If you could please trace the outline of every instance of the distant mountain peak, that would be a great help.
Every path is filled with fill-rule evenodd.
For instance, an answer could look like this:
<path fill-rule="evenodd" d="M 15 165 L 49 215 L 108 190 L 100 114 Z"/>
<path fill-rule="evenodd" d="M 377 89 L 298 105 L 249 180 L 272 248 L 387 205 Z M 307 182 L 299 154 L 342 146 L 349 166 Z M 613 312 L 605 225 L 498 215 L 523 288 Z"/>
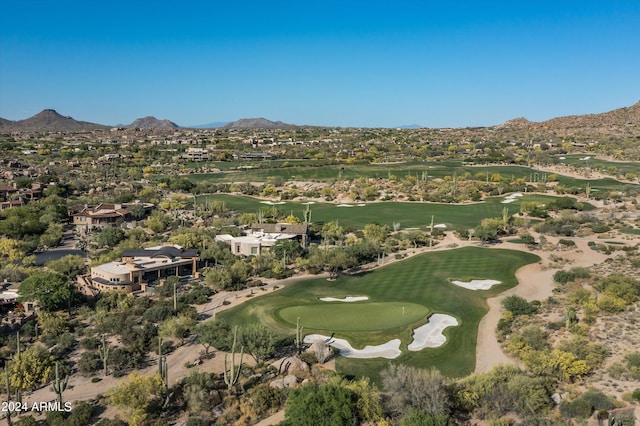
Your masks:
<path fill-rule="evenodd" d="M 264 118 L 245 118 L 235 121 L 224 126 L 224 128 L 234 128 L 238 129 L 247 128 L 283 128 L 295 126 L 296 125 L 289 124 L 279 121 L 275 122 Z"/>
<path fill-rule="evenodd" d="M 176 129 L 180 127 L 175 123 L 166 119 L 160 120 L 152 116 L 147 116 L 145 117 L 136 119 L 136 120 L 126 127 L 132 128 L 149 129 Z"/>
<path fill-rule="evenodd" d="M 12 131 L 86 131 L 100 129 L 106 129 L 108 126 L 82 121 L 78 121 L 69 116 L 63 116 L 53 109 L 45 109 L 33 116 L 24 120 L 14 121 L 8 121 L 2 122 L 2 127 Z"/>

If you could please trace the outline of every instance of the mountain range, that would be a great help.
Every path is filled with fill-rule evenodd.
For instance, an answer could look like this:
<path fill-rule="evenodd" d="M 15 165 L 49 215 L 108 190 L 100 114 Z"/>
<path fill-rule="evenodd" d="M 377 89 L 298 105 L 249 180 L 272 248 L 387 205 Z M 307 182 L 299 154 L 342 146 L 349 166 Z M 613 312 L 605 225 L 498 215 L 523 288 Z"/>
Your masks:
<path fill-rule="evenodd" d="M 626 129 L 640 127 L 640 101 L 632 106 L 620 108 L 608 112 L 597 114 L 575 115 L 555 118 L 541 122 L 533 122 L 521 117 L 509 120 L 494 127 L 501 129 L 525 130 L 544 129 L 558 129 L 567 130 L 571 129 L 596 130 L 600 132 L 622 128 Z M 27 119 L 15 121 L 0 118 L 0 132 L 29 131 L 87 131 L 105 129 L 113 127 L 105 125 L 76 120 L 71 117 L 62 115 L 52 109 L 46 109 Z M 230 123 L 224 122 L 212 123 L 205 125 L 191 126 L 191 128 L 216 128 L 237 129 L 260 128 L 269 129 L 298 127 L 296 125 L 284 123 L 280 121 L 273 121 L 262 118 L 245 118 Z M 129 125 L 117 127 L 123 127 L 147 129 L 176 129 L 181 127 L 169 120 L 161 120 L 149 116 L 135 120 Z M 417 125 L 399 126 L 405 128 L 423 127 Z"/>

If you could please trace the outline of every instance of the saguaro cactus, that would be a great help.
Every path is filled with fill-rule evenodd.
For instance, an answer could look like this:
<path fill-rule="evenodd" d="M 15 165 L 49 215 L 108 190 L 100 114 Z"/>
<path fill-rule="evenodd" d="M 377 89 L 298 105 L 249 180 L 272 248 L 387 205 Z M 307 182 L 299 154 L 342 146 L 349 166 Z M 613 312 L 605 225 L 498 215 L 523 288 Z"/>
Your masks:
<path fill-rule="evenodd" d="M 296 324 L 296 335 L 294 339 L 294 343 L 297 351 L 297 354 L 300 355 L 304 346 L 303 347 L 304 344 L 302 336 L 303 327 L 300 326 L 300 319 L 298 316 Z"/>
<path fill-rule="evenodd" d="M 109 348 L 104 335 L 102 335 L 101 343 L 101 347 L 98 349 L 99 355 L 103 363 L 103 373 L 106 377 L 107 373 L 107 364 L 110 348 Z"/>
<path fill-rule="evenodd" d="M 232 388 L 238 384 L 241 369 L 242 365 L 243 353 L 244 348 L 242 346 L 240 353 L 240 362 L 237 366 L 235 360 L 236 351 L 237 335 L 237 331 L 238 327 L 236 326 L 234 329 L 234 337 L 231 352 L 231 362 L 229 367 L 228 364 L 228 354 L 225 354 L 223 376 L 228 388 L 228 394 L 231 395 L 232 393 Z"/>
<path fill-rule="evenodd" d="M 162 346 L 163 342 L 162 337 L 159 337 L 158 345 L 158 351 L 159 355 L 158 362 L 158 372 L 162 380 L 164 386 L 163 399 L 163 407 L 167 406 L 169 402 L 169 397 L 168 366 L 166 356 L 162 352 Z"/>
<path fill-rule="evenodd" d="M 59 376 L 59 362 L 55 362 L 55 380 L 52 388 L 55 393 L 57 397 L 57 401 L 60 408 L 62 405 L 62 393 L 66 390 L 68 383 L 69 376 L 65 375 L 64 379 L 61 380 Z"/>
<path fill-rule="evenodd" d="M 158 366 L 158 370 L 159 374 L 162 378 L 165 389 L 168 388 L 168 367 L 166 357 L 162 352 L 162 346 L 163 342 L 161 337 L 159 337 L 159 346 L 158 353 L 159 351 Z"/>

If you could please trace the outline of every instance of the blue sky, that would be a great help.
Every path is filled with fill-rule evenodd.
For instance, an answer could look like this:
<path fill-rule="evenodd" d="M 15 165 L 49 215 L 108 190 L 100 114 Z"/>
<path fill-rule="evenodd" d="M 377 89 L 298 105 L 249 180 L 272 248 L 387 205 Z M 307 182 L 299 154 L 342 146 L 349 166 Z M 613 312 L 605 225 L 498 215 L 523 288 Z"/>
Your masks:
<path fill-rule="evenodd" d="M 603 112 L 640 101 L 640 0 L 562 1 L 367 0 L 228 1 L 4 0 L 0 20 L 0 117 L 18 121 L 49 107 L 80 120 L 109 124 L 126 124 L 149 114 L 184 126 L 251 117 L 262 117 L 296 124 L 381 127 L 416 124 L 432 127 L 489 126 L 520 116 L 536 121 L 563 115 Z"/>

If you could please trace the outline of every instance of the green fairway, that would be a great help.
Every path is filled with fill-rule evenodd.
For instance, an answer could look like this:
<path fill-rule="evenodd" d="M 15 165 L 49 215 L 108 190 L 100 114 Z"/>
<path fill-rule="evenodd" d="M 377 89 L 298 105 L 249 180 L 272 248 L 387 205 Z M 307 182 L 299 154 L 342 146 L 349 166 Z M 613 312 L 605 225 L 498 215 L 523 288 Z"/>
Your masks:
<path fill-rule="evenodd" d="M 400 223 L 401 228 L 420 227 L 424 230 L 430 223 L 432 215 L 435 223 L 443 223 L 450 229 L 462 230 L 476 227 L 483 218 L 501 217 L 503 208 L 507 207 L 511 214 L 519 212 L 521 202 L 536 201 L 545 204 L 552 202 L 558 197 L 542 195 L 526 195 L 508 204 L 503 204 L 504 197 L 492 197 L 483 202 L 471 204 L 453 204 L 406 202 L 383 202 L 369 203 L 361 205 L 355 204 L 351 207 L 343 207 L 330 203 L 317 203 L 310 205 L 312 222 L 319 223 L 338 220 L 342 226 L 362 229 L 367 223 L 376 223 L 390 227 L 395 223 Z M 307 206 L 301 202 L 293 201 L 287 201 L 283 204 L 274 206 L 267 205 L 260 200 L 252 197 L 218 194 L 198 197 L 197 202 L 202 204 L 207 200 L 223 201 L 226 208 L 240 212 L 255 213 L 260 210 L 277 209 L 286 215 L 293 214 L 301 219 Z M 592 207 L 585 204 L 585 209 Z"/>
<path fill-rule="evenodd" d="M 428 309 L 421 305 L 411 303 L 391 302 L 362 302 L 354 303 L 332 302 L 321 302 L 320 304 L 288 306 L 277 311 L 276 315 L 294 327 L 298 318 L 305 318 L 304 326 L 311 329 L 339 331 L 379 331 L 409 325 L 425 319 L 428 313 Z"/>
<path fill-rule="evenodd" d="M 215 163 L 224 173 L 202 174 L 189 174 L 188 179 L 195 183 L 206 181 L 219 183 L 226 182 L 264 182 L 276 177 L 286 180 L 322 181 L 328 182 L 343 179 L 355 179 L 360 177 L 373 178 L 387 178 L 393 175 L 399 178 L 410 176 L 421 176 L 425 172 L 429 178 L 442 178 L 468 174 L 476 178 L 485 175 L 487 179 L 494 174 L 500 174 L 504 180 L 523 179 L 528 182 L 537 182 L 553 173 L 542 172 L 531 167 L 511 165 L 463 165 L 462 161 L 415 161 L 393 164 L 362 164 L 358 165 L 328 164 L 312 160 L 273 160 L 252 163 L 248 169 L 233 170 L 233 168 L 247 163 Z M 626 184 L 611 178 L 599 179 L 578 179 L 557 174 L 557 181 L 564 186 L 584 189 L 588 181 L 593 190 L 609 191 L 622 189 Z M 636 163 L 616 163 L 593 159 L 581 161 L 581 156 L 565 156 L 562 163 L 601 168 L 616 167 L 618 171 L 640 174 L 640 166 Z"/>
<path fill-rule="evenodd" d="M 401 338 L 402 355 L 395 360 L 375 359 L 368 360 L 341 358 L 337 359 L 337 368 L 344 374 L 370 376 L 377 381 L 379 372 L 390 362 L 404 363 L 423 368 L 436 367 L 448 376 L 461 376 L 471 373 L 475 367 L 475 349 L 478 323 L 487 311 L 486 299 L 516 285 L 515 271 L 523 265 L 539 261 L 538 257 L 530 253 L 500 249 L 470 247 L 451 250 L 426 253 L 360 275 L 345 275 L 332 282 L 322 278 L 301 281 L 219 313 L 218 317 L 234 325 L 261 322 L 283 336 L 293 335 L 297 318 L 301 321 L 305 334 L 317 333 L 329 335 L 335 332 L 336 337 L 347 339 L 355 348 L 384 343 L 394 338 Z M 413 352 L 407 350 L 414 328 L 427 323 L 427 315 L 432 313 L 446 313 L 457 318 L 461 325 L 445 329 L 447 343 L 441 347 Z M 453 279 L 467 280 L 471 278 L 497 280 L 503 283 L 485 291 L 468 290 L 449 283 Z M 371 300 L 354 303 L 322 302 L 319 297 L 357 296 L 368 296 Z M 401 317 L 401 307 L 405 306 L 405 318 Z M 369 326 L 368 322 L 374 322 L 379 325 Z"/>

